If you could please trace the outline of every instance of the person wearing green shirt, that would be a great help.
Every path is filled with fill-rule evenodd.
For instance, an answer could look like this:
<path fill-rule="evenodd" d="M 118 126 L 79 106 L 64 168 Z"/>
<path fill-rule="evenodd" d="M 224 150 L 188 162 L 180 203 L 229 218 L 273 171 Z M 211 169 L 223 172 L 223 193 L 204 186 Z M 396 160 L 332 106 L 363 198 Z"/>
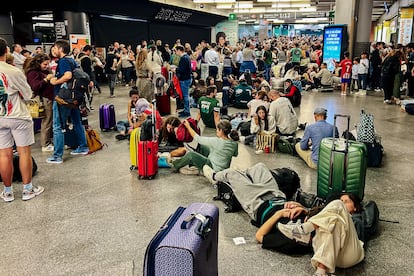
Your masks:
<path fill-rule="evenodd" d="M 290 58 L 293 66 L 297 65 L 300 66 L 300 62 L 302 54 L 302 50 L 299 48 L 299 44 L 297 43 L 295 43 L 294 46 L 295 47 L 291 49 L 289 53 L 290 53 Z"/>
<path fill-rule="evenodd" d="M 207 87 L 207 95 L 199 98 L 198 103 L 199 108 L 199 112 L 197 116 L 197 121 L 200 121 L 200 117 L 201 118 L 205 126 L 209 128 L 215 128 L 220 119 L 220 108 L 219 103 L 215 96 L 217 92 L 217 87 L 214 85 L 210 85 L 212 86 Z"/>

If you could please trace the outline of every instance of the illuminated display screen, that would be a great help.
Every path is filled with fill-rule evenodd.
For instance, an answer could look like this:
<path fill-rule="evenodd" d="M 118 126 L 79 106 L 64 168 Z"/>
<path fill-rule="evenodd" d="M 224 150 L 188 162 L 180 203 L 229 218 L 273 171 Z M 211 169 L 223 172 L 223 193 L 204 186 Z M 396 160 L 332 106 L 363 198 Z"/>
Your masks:
<path fill-rule="evenodd" d="M 328 66 L 327 69 L 331 71 L 334 71 L 335 67 L 335 61 L 338 62 L 340 61 L 341 57 L 342 38 L 344 29 L 339 27 L 337 28 L 325 28 L 324 32 L 323 45 L 323 62 L 326 62 Z"/>

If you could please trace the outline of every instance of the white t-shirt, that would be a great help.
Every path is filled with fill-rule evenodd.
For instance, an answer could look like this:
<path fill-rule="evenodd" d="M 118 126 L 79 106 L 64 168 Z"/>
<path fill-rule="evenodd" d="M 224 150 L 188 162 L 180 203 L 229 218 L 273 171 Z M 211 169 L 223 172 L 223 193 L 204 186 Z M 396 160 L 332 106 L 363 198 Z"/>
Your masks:
<path fill-rule="evenodd" d="M 33 93 L 27 81 L 26 77 L 22 71 L 16 67 L 8 64 L 2 61 L 0 64 L 0 117 L 5 118 L 15 118 L 27 120 L 32 120 L 30 113 L 26 106 L 24 100 L 28 100 L 31 99 Z"/>

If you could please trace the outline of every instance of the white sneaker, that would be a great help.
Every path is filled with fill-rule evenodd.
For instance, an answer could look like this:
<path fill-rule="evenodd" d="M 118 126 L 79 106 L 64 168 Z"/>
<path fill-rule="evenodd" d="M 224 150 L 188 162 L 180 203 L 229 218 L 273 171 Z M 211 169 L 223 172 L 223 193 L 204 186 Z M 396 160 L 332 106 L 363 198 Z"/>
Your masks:
<path fill-rule="evenodd" d="M 0 195 L 0 199 L 1 198 L 6 202 L 12 202 L 14 200 L 14 196 L 13 192 L 9 193 L 7 193 L 3 191 Z"/>
<path fill-rule="evenodd" d="M 22 200 L 24 201 L 29 200 L 39 195 L 44 191 L 44 187 L 40 186 L 38 186 L 32 185 L 32 190 L 23 190 L 22 195 Z"/>
<path fill-rule="evenodd" d="M 206 165 L 204 165 L 203 168 L 203 173 L 204 175 L 209 181 L 212 185 L 214 185 L 218 182 L 213 178 L 215 172 L 214 171 L 210 166 Z"/>
<path fill-rule="evenodd" d="M 311 233 L 305 233 L 300 223 L 290 224 L 284 224 L 278 223 L 277 226 L 280 232 L 288 238 L 302 244 L 308 245 L 310 241 L 311 237 Z"/>
<path fill-rule="evenodd" d="M 181 174 L 188 175 L 199 175 L 200 172 L 198 168 L 194 166 L 187 166 L 189 165 L 185 166 L 179 169 L 179 171 Z"/>
<path fill-rule="evenodd" d="M 54 146 L 51 144 L 47 145 L 49 146 L 43 147 L 42 148 L 42 152 L 50 152 L 54 151 Z"/>

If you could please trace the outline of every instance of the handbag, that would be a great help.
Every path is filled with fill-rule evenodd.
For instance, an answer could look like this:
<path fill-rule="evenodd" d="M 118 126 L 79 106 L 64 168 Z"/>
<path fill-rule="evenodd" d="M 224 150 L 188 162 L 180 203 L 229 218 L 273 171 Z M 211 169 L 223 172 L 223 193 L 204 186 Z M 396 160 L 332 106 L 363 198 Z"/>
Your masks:
<path fill-rule="evenodd" d="M 277 147 L 277 142 L 279 135 L 276 133 L 268 133 L 260 132 L 256 134 L 256 150 L 262 150 L 266 152 L 275 152 Z"/>
<path fill-rule="evenodd" d="M 40 102 L 34 99 L 33 99 L 26 102 L 26 105 L 33 119 L 34 118 L 39 118 L 40 116 Z"/>
<path fill-rule="evenodd" d="M 105 144 L 100 140 L 100 136 L 95 130 L 90 127 L 87 127 L 85 130 L 87 143 L 89 150 L 88 154 L 95 152 L 103 148 L 106 144 Z"/>
<path fill-rule="evenodd" d="M 357 140 L 358 142 L 369 143 L 373 143 L 375 139 L 374 118 L 375 117 L 371 114 L 365 113 L 365 111 L 361 109 L 360 117 L 360 121 L 357 130 Z"/>

